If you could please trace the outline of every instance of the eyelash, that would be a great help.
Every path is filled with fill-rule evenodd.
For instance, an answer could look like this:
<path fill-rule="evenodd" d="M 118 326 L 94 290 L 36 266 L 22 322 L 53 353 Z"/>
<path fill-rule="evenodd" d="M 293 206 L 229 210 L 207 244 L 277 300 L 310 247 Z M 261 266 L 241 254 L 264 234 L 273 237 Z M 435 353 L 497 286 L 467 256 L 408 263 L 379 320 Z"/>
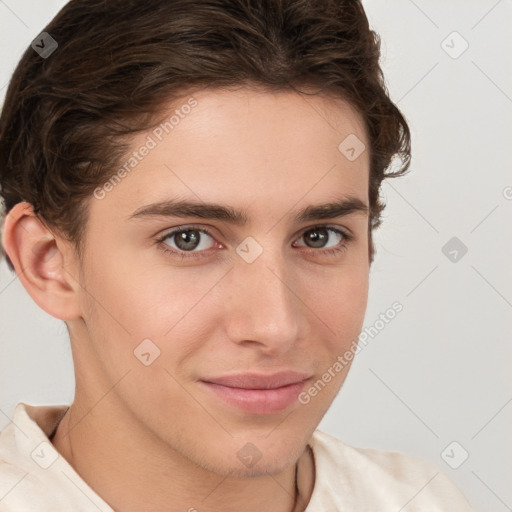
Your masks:
<path fill-rule="evenodd" d="M 182 260 L 187 258 L 208 257 L 208 255 L 204 255 L 207 250 L 195 252 L 178 251 L 169 247 L 164 241 L 169 238 L 180 233 L 190 231 L 198 231 L 207 235 L 214 239 L 214 237 L 208 229 L 195 227 L 190 225 L 178 228 L 177 228 L 160 237 L 156 240 L 158 244 L 158 248 L 167 254 L 170 254 L 177 257 L 181 257 Z M 303 233 L 302 236 L 307 232 L 320 228 L 325 228 L 329 231 L 333 231 L 337 234 L 342 235 L 345 241 L 342 245 L 335 248 L 323 249 L 308 248 L 313 252 L 323 254 L 332 257 L 340 255 L 347 250 L 348 246 L 354 238 L 352 234 L 343 230 L 325 225 L 318 225 L 307 228 Z"/>

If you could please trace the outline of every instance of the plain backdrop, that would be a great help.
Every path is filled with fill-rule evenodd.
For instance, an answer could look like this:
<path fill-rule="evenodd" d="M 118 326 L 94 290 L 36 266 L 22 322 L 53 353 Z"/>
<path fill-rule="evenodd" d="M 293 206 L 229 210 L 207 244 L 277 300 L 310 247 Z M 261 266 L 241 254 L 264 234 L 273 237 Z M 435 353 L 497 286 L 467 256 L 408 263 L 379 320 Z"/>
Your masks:
<path fill-rule="evenodd" d="M 368 0 L 364 2 L 371 24 L 382 38 L 382 63 L 391 97 L 403 111 L 412 129 L 413 157 L 410 174 L 403 178 L 385 181 L 381 193 L 386 202 L 382 227 L 375 232 L 377 254 L 370 275 L 370 297 L 364 327 L 374 327 L 368 343 L 356 358 L 343 389 L 318 427 L 353 445 L 407 453 L 433 463 L 459 486 L 477 512 L 512 510 L 512 385 L 511 370 L 512 278 L 510 270 L 512 259 L 511 217 L 512 207 L 512 69 L 509 56 L 512 45 L 512 2 L 504 0 Z M 0 265 L 0 429 L 7 425 L 18 401 L 36 404 L 71 404 L 74 394 L 74 377 L 70 348 L 64 324 L 38 309 L 3 259 Z M 23 52 L 66 1 L 0 0 L 0 104 L 12 72 Z M 404 307 L 383 329 L 376 321 L 398 300 Z"/>

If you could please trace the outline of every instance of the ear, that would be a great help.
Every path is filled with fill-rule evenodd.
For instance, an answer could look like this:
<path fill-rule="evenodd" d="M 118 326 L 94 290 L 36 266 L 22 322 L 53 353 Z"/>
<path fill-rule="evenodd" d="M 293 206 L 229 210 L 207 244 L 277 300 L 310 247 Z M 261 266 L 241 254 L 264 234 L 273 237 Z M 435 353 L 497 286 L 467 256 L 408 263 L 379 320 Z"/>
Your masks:
<path fill-rule="evenodd" d="M 25 288 L 34 301 L 44 310 L 52 316 L 65 321 L 75 319 L 81 316 L 79 305 L 79 284 L 73 269 L 75 260 L 74 255 L 74 247 L 66 241 L 56 236 L 45 226 L 34 212 L 32 204 L 25 202 L 20 202 L 13 207 L 6 216 L 2 233 L 2 245 L 13 265 L 16 273 Z M 64 268 L 65 262 L 68 268 Z"/>

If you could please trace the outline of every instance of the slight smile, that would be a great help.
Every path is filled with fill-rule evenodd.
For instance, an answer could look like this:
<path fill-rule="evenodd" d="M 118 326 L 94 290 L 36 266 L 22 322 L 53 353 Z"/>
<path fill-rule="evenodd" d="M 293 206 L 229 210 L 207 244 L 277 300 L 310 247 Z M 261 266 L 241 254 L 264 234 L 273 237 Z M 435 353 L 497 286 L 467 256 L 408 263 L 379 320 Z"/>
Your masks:
<path fill-rule="evenodd" d="M 254 374 L 237 374 L 205 379 L 200 381 L 203 386 L 212 392 L 223 401 L 245 412 L 259 415 L 274 414 L 284 410 L 297 400 L 298 396 L 312 375 L 290 371 L 284 371 L 272 375 Z"/>

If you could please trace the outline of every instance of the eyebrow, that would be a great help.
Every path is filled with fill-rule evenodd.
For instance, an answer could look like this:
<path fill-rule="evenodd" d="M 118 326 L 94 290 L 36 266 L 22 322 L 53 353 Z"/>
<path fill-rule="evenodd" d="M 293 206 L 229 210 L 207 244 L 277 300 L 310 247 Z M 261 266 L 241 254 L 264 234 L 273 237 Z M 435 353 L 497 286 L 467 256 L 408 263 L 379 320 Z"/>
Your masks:
<path fill-rule="evenodd" d="M 229 206 L 219 204 L 199 202 L 187 200 L 170 199 L 165 201 L 150 204 L 137 209 L 133 214 L 129 216 L 128 220 L 152 217 L 176 217 L 185 218 L 194 217 L 202 219 L 210 219 L 223 221 L 239 226 L 246 225 L 249 220 L 249 216 L 245 210 L 236 210 Z M 297 224 L 313 220 L 338 218 L 353 214 L 368 214 L 368 206 L 357 197 L 343 197 L 328 203 L 308 206 L 297 211 L 293 219 Z"/>

